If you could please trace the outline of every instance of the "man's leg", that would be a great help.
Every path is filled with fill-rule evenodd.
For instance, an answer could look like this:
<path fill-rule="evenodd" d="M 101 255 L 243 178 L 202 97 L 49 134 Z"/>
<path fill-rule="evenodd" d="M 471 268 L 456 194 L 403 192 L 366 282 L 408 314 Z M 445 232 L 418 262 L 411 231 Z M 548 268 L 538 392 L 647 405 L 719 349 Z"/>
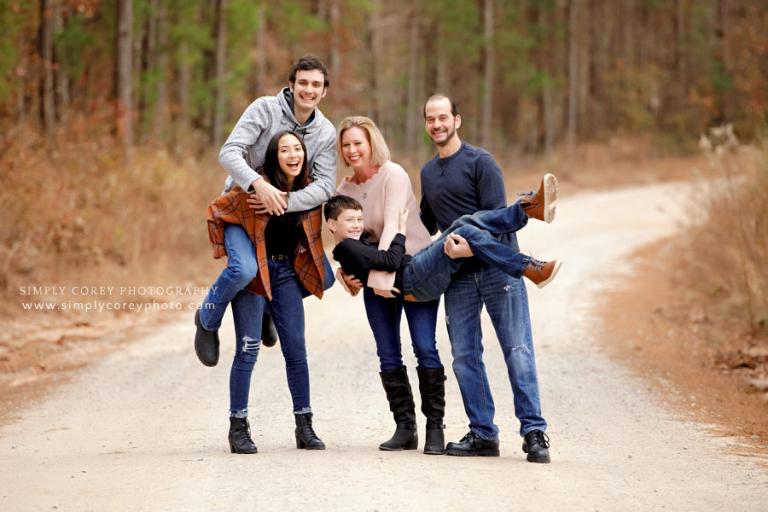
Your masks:
<path fill-rule="evenodd" d="M 450 455 L 498 455 L 498 429 L 493 421 L 495 409 L 485 367 L 482 359 L 483 349 L 480 323 L 481 299 L 476 278 L 477 274 L 456 276 L 445 294 L 446 323 L 450 339 L 453 357 L 453 368 L 462 396 L 464 407 L 469 420 L 470 431 L 460 443 L 448 443 L 446 453 Z"/>
<path fill-rule="evenodd" d="M 536 367 L 526 289 L 522 281 L 508 276 L 495 268 L 487 267 L 483 271 L 480 286 L 483 299 L 494 327 L 503 352 L 513 393 L 516 416 L 520 422 L 520 434 L 528 441 L 529 435 L 546 432 L 547 424 L 542 416 Z M 537 455 L 547 460 L 534 460 L 538 462 L 548 462 L 547 445 L 537 448 Z M 542 439 L 536 438 L 535 441 L 543 443 Z M 529 453 L 529 461 L 533 454 Z"/>

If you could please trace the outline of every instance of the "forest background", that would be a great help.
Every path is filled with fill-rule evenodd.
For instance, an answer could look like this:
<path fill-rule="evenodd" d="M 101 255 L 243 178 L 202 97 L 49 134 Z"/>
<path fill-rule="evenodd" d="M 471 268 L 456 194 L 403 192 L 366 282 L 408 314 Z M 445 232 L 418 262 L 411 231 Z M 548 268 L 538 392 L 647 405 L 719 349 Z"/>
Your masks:
<path fill-rule="evenodd" d="M 422 105 L 428 95 L 440 91 L 453 97 L 463 114 L 462 139 L 490 149 L 502 164 L 509 184 L 523 186 L 516 170 L 532 168 L 526 183 L 543 167 L 555 171 L 566 186 L 635 183 L 682 178 L 673 168 L 700 169 L 727 187 L 711 187 L 705 196 L 713 212 L 748 203 L 750 211 L 706 217 L 680 249 L 698 258 L 687 266 L 691 303 L 701 304 L 702 297 L 724 308 L 713 321 L 735 326 L 741 341 L 765 340 L 768 325 L 768 279 L 763 267 L 768 258 L 768 159 L 765 142 L 768 125 L 768 4 L 762 0 L 290 0 L 275 2 L 245 0 L 0 0 L 0 314 L 0 320 L 10 327 L 0 340 L 0 365 L 12 372 L 31 361 L 14 340 L 30 329 L 48 329 L 72 314 L 22 311 L 20 287 L 41 285 L 210 285 L 220 265 L 210 259 L 204 216 L 206 206 L 221 190 L 225 174 L 215 159 L 218 150 L 247 104 L 262 95 L 274 95 L 286 84 L 289 65 L 304 53 L 313 53 L 328 63 L 331 86 L 320 108 L 336 124 L 346 115 L 363 114 L 375 120 L 417 187 L 419 166 L 434 153 L 423 129 Z M 68 344 L 67 336 L 37 336 L 42 343 Z M 140 294 L 120 300 L 163 301 L 169 298 Z M 79 316 L 74 328 L 93 326 L 93 314 Z M 732 241 L 727 252 L 714 249 L 724 240 Z"/>

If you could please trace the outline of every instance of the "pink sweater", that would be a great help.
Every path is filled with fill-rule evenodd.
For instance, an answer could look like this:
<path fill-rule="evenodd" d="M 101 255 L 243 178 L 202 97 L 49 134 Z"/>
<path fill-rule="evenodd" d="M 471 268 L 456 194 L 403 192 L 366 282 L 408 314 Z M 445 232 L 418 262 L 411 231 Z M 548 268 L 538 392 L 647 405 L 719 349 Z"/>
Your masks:
<path fill-rule="evenodd" d="M 401 166 L 388 160 L 382 165 L 377 173 L 364 183 L 358 184 L 351 181 L 348 175 L 337 188 L 337 192 L 357 199 L 363 206 L 365 231 L 370 235 L 372 241 L 378 240 L 378 249 L 387 249 L 397 232 L 399 211 L 403 206 L 409 210 L 406 234 L 406 253 L 412 255 L 429 245 L 431 241 L 430 236 L 420 219 L 418 203 L 415 198 L 409 177 Z M 368 280 L 368 287 L 385 290 L 391 290 L 394 284 L 395 272 L 371 271 Z"/>

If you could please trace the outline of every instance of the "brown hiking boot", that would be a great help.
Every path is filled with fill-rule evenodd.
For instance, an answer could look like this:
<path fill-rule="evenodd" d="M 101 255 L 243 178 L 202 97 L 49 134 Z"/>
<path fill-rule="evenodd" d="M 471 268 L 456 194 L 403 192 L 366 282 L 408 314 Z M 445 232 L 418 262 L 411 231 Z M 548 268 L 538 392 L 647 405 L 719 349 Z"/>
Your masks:
<path fill-rule="evenodd" d="M 544 175 L 541 181 L 539 190 L 533 196 L 525 196 L 520 199 L 520 203 L 529 218 L 537 219 L 547 223 L 551 223 L 555 216 L 556 211 L 557 193 L 557 181 L 554 175 L 548 173 Z"/>
<path fill-rule="evenodd" d="M 541 261 L 531 258 L 531 261 L 524 271 L 523 276 L 527 278 L 537 285 L 540 288 L 542 288 L 551 282 L 559 270 L 562 262 L 558 260 L 554 260 L 547 262 Z"/>

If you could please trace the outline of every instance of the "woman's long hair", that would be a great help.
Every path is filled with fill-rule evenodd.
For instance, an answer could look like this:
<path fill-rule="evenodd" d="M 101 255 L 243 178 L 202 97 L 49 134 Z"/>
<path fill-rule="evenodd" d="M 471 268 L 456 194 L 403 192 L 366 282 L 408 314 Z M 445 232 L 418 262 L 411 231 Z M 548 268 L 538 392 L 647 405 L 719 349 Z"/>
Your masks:
<path fill-rule="evenodd" d="M 267 146 L 263 170 L 263 174 L 273 186 L 282 191 L 294 191 L 304 188 L 309 183 L 308 164 L 307 165 L 308 157 L 306 147 L 301 136 L 295 132 L 288 130 L 278 132 L 274 135 Z M 300 172 L 294 179 L 292 189 L 288 190 L 288 180 L 280 167 L 278 156 L 278 148 L 280 139 L 286 135 L 293 135 L 300 142 L 304 155 Z"/>

